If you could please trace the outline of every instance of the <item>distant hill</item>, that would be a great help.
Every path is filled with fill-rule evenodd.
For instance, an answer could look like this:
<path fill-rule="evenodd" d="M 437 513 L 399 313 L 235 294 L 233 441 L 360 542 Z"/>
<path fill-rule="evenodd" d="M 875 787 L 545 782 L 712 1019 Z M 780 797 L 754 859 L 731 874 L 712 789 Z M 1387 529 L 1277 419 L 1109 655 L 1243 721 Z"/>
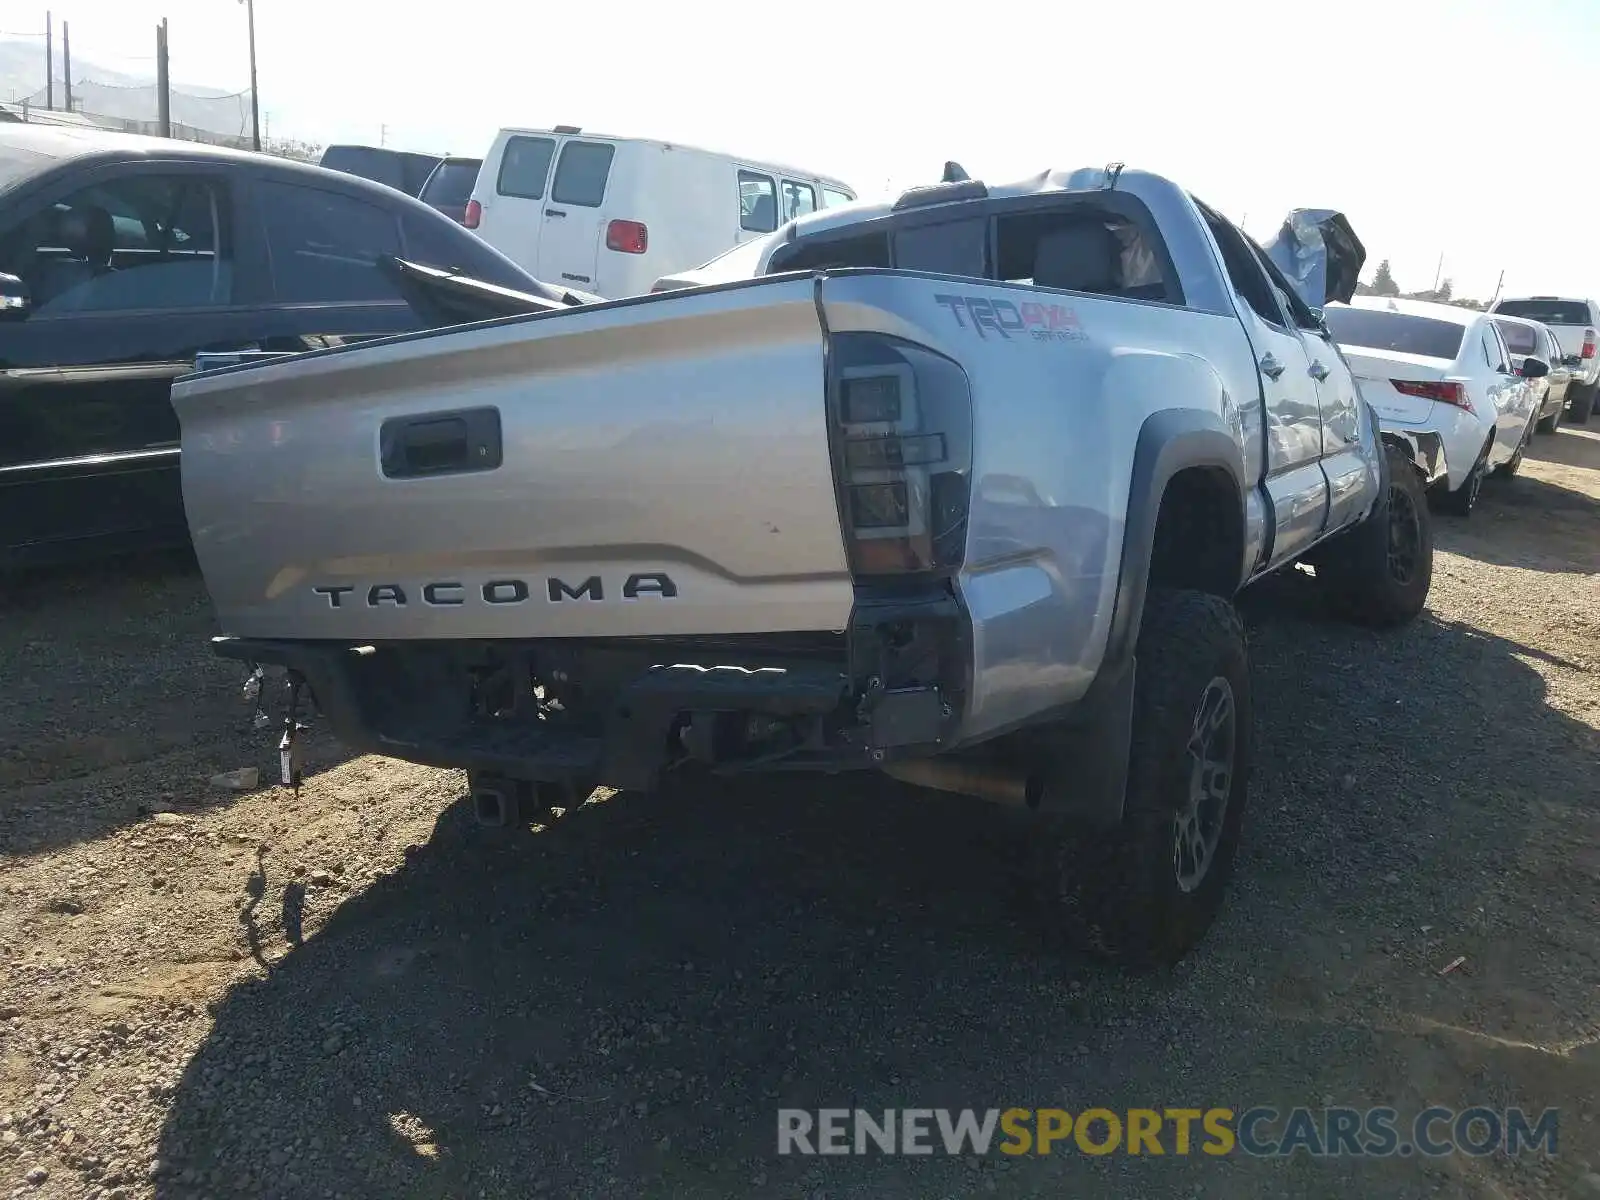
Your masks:
<path fill-rule="evenodd" d="M 154 121 L 158 115 L 158 99 L 153 78 L 136 76 L 102 67 L 75 56 L 72 64 L 74 108 L 85 113 L 134 121 Z M 251 128 L 249 95 L 227 95 L 174 81 L 171 90 L 170 114 L 173 121 L 222 136 L 233 137 L 247 136 Z M 0 101 L 25 102 L 41 108 L 46 101 L 46 56 L 42 41 L 0 40 Z M 56 46 L 54 104 L 65 107 L 65 88 L 59 42 Z"/>

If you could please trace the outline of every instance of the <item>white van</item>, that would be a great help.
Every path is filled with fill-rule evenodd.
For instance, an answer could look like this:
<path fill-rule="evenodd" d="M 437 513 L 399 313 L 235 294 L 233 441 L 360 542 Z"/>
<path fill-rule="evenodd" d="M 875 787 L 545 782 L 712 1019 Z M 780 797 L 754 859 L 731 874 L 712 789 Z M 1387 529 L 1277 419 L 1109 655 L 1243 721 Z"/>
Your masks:
<path fill-rule="evenodd" d="M 463 223 L 495 248 L 543 280 L 611 298 L 647 293 L 657 278 L 706 262 L 739 243 L 771 232 L 795 216 L 857 199 L 854 191 L 842 182 L 812 172 L 660 141 L 585 134 L 578 127 L 558 126 L 552 130 L 502 129 L 485 157 Z"/>

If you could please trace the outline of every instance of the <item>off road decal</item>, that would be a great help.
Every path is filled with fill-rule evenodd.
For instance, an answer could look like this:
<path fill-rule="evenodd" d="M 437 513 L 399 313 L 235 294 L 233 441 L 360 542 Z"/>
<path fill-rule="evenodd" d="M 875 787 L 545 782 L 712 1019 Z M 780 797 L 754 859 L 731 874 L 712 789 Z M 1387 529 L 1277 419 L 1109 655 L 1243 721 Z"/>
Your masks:
<path fill-rule="evenodd" d="M 1074 310 L 1064 305 L 1031 301 L 1017 303 L 1009 300 L 951 294 L 936 294 L 934 301 L 947 308 L 960 328 L 972 330 L 985 341 L 992 333 L 1008 340 L 1018 336 L 1041 342 L 1061 342 L 1084 341 L 1088 339 Z"/>

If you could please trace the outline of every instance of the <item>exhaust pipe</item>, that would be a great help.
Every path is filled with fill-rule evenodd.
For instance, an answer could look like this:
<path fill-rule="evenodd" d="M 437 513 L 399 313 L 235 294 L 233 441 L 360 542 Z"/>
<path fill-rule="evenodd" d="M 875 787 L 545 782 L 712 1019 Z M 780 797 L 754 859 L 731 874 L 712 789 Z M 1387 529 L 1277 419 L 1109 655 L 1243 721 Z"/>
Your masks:
<path fill-rule="evenodd" d="M 901 781 L 932 789 L 966 795 L 1013 807 L 1038 808 L 1044 789 L 1041 779 L 997 766 L 949 759 L 930 758 L 906 760 L 885 765 L 881 771 Z"/>

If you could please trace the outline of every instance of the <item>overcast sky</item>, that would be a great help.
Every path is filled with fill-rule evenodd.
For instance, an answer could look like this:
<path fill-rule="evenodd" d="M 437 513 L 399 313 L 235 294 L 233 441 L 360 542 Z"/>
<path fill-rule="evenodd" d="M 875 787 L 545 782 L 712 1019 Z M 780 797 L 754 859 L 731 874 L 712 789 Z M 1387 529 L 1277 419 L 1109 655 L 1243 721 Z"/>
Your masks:
<path fill-rule="evenodd" d="M 1441 252 L 1458 295 L 1489 296 L 1503 267 L 1507 292 L 1600 293 L 1594 214 L 1600 203 L 1600 0 L 1341 0 L 1337 3 L 1044 0 L 1011 6 L 839 0 L 763 5 L 687 0 L 669 4 L 472 0 L 447 5 L 366 0 L 256 0 L 261 104 L 273 134 L 320 142 L 357 141 L 444 152 L 482 153 L 498 126 L 572 123 L 603 132 L 657 136 L 796 163 L 848 179 L 864 196 L 934 178 L 947 157 L 990 181 L 1116 160 L 1168 174 L 1264 237 L 1293 206 L 1337 207 L 1347 212 L 1370 253 L 1368 273 L 1387 256 L 1403 289 L 1431 287 Z M 120 70 L 153 71 L 154 22 L 168 18 L 173 79 L 235 91 L 249 85 L 245 7 L 234 0 L 41 0 L 12 0 L 0 20 L 4 34 L 43 28 L 45 6 L 71 21 L 74 56 Z"/>

